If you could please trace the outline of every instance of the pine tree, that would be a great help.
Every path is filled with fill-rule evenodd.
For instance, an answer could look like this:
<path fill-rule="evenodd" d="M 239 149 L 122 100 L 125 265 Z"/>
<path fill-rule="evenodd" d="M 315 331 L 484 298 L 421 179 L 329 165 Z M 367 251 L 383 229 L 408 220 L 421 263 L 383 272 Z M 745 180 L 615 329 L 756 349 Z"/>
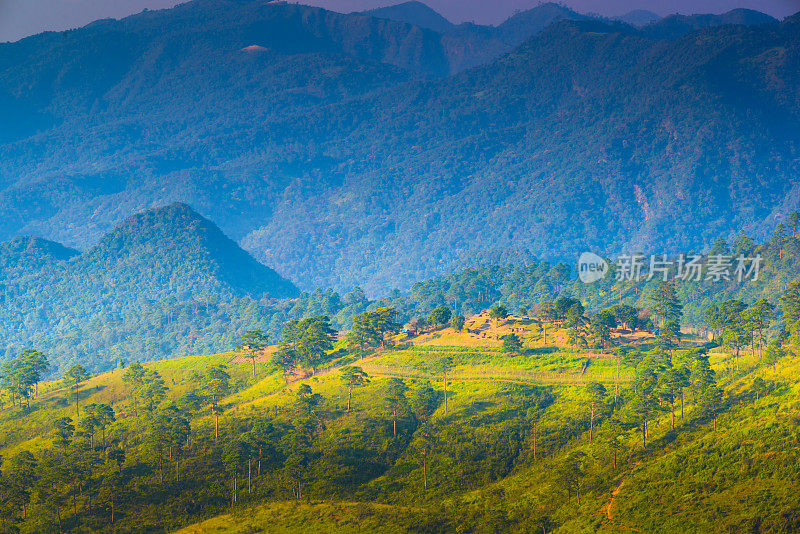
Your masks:
<path fill-rule="evenodd" d="M 248 330 L 243 334 L 241 339 L 235 350 L 240 352 L 247 358 L 251 360 L 253 377 L 256 378 L 256 360 L 259 354 L 263 352 L 269 345 L 269 336 L 260 330 Z"/>
<path fill-rule="evenodd" d="M 353 387 L 362 387 L 369 383 L 369 377 L 360 367 L 352 366 L 345 366 L 340 369 L 340 379 L 344 385 L 348 388 L 348 401 L 347 412 L 349 413 L 351 409 L 352 391 Z"/>

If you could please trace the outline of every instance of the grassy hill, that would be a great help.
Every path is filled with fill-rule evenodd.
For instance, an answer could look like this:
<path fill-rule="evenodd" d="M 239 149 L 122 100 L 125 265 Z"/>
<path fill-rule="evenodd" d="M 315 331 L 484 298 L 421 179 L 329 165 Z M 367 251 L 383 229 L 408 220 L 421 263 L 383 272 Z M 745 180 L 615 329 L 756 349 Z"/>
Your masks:
<path fill-rule="evenodd" d="M 764 360 L 761 350 L 743 355 L 735 372 L 727 350 L 712 347 L 708 356 L 721 394 L 712 408 L 705 403 L 706 388 L 695 381 L 702 342 L 689 336 L 669 355 L 654 349 L 652 336 L 614 335 L 619 346 L 639 349 L 638 356 L 621 360 L 618 380 L 614 356 L 568 346 L 566 330 L 552 326 L 546 343 L 539 323 L 523 317 L 492 318 L 485 314 L 468 318 L 464 332 L 442 327 L 416 335 L 401 333 L 390 340 L 394 347 L 359 356 L 334 352 L 332 361 L 304 378 L 299 374 L 287 383 L 268 361 L 272 349 L 259 359 L 254 379 L 248 361 L 234 353 L 147 363 L 165 381 L 165 398 L 152 412 L 132 400 L 132 385 L 122 381 L 123 369 L 92 377 L 78 386 L 80 407 L 102 402 L 113 407 L 117 420 L 106 428 L 107 450 L 100 445 L 100 431 L 94 428 L 93 451 L 87 434 L 73 436 L 64 449 L 55 444 L 54 420 L 71 416 L 79 430 L 85 415 L 76 416 L 74 390 L 58 382 L 42 384 L 30 408 L 6 405 L 0 412 L 2 471 L 9 481 L 0 504 L 4 517 L 26 533 L 54 530 L 83 531 L 280 532 L 315 529 L 324 532 L 528 532 L 639 531 L 660 532 L 792 531 L 797 525 L 798 404 L 800 359 L 792 352 L 774 363 Z M 655 357 L 692 369 L 692 378 L 679 395 L 670 399 L 659 389 L 650 408 L 644 445 L 638 408 Z M 30 499 L 24 514 L 12 484 L 20 451 L 30 451 L 39 462 L 28 488 Z M 341 365 L 361 365 L 371 382 L 352 390 L 352 408 L 348 412 L 348 390 L 339 377 Z M 229 388 L 212 402 L 208 370 L 226 364 Z M 519 356 L 501 351 L 503 338 L 514 331 L 525 343 Z M 161 423 L 180 419 L 189 418 L 190 434 L 163 434 Z M 437 365 L 444 356 L 451 359 L 445 408 L 442 374 Z M 187 409 L 187 393 L 203 394 L 201 403 Z M 598 397 L 591 397 L 592 383 L 606 385 Z M 118 449 L 126 452 L 120 466 L 113 459 Z M 397 377 L 409 389 L 397 396 Z M 318 396 L 307 402 L 306 384 Z"/>

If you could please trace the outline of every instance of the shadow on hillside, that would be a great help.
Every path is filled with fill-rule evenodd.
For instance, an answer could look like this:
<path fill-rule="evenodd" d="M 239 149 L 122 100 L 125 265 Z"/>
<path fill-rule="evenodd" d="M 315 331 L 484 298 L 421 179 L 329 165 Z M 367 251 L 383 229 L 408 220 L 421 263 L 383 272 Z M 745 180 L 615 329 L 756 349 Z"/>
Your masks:
<path fill-rule="evenodd" d="M 75 392 L 71 389 L 61 394 L 45 399 L 36 404 L 36 408 L 32 407 L 32 412 L 41 409 L 56 409 L 65 408 L 70 406 L 75 407 Z M 93 387 L 80 389 L 78 392 L 78 396 L 80 408 L 82 409 L 87 399 L 107 388 L 107 385 L 98 385 Z"/>
<path fill-rule="evenodd" d="M 88 398 L 106 389 L 107 385 L 99 385 L 89 388 L 83 388 L 78 391 L 79 402 L 83 402 Z M 68 396 L 74 402 L 74 392 L 71 391 Z"/>
<path fill-rule="evenodd" d="M 528 356 L 533 355 L 546 355 L 556 353 L 559 351 L 558 347 L 546 346 L 547 347 L 542 347 L 528 348 L 523 351 L 523 354 Z"/>
<path fill-rule="evenodd" d="M 8 420 L 15 420 L 26 417 L 43 410 L 61 409 L 69 407 L 70 405 L 74 406 L 75 397 L 73 391 L 64 396 L 59 395 L 55 396 L 41 397 L 32 399 L 29 409 L 24 402 L 22 406 L 10 407 L 11 412 Z M 90 396 L 106 388 L 104 385 L 99 385 L 79 392 L 79 400 L 83 401 Z"/>
<path fill-rule="evenodd" d="M 339 484 L 357 487 L 383 475 L 389 467 L 374 450 L 357 445 L 347 445 L 329 452 L 330 456 L 341 469 L 334 470 L 335 474 L 330 475 L 332 479 L 337 480 Z M 405 441 L 409 441 L 408 436 Z"/>
<path fill-rule="evenodd" d="M 495 405 L 495 402 L 483 401 L 476 401 L 464 407 L 462 413 L 464 417 L 473 417 Z M 448 400 L 451 398 L 448 392 Z"/>
<path fill-rule="evenodd" d="M 668 429 L 664 434 L 657 437 L 648 442 L 647 447 L 648 452 L 662 449 L 676 441 L 683 444 L 693 441 L 698 436 L 704 433 L 713 432 L 714 413 L 699 414 L 681 421 L 679 417 L 679 409 L 677 406 L 675 418 L 676 430 Z M 750 391 L 744 391 L 729 396 L 717 406 L 716 415 L 719 425 L 719 418 L 730 412 L 736 407 L 755 402 L 755 395 Z M 774 384 L 765 395 L 781 394 L 781 384 Z M 789 392 L 788 387 L 783 392 Z"/>
<path fill-rule="evenodd" d="M 480 425 L 487 425 L 502 424 L 516 419 L 520 420 L 520 410 L 513 407 L 504 407 L 504 408 L 494 412 L 488 413 L 480 421 Z"/>
<path fill-rule="evenodd" d="M 62 408 L 68 406 L 70 403 L 66 397 L 58 396 L 60 397 L 55 397 L 47 400 L 42 403 L 42 407 L 57 409 L 58 408 Z"/>

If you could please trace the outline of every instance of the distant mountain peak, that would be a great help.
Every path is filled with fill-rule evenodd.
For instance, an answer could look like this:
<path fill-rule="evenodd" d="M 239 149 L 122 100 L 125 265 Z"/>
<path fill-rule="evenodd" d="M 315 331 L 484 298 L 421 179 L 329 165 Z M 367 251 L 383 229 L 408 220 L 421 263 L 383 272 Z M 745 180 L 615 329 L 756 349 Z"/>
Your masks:
<path fill-rule="evenodd" d="M 774 17 L 759 11 L 745 8 L 736 8 L 721 15 L 724 24 L 753 25 L 768 24 L 778 22 Z"/>
<path fill-rule="evenodd" d="M 29 250 L 44 251 L 54 255 L 60 259 L 62 259 L 76 255 L 81 253 L 77 250 L 69 248 L 59 243 L 41 237 L 24 235 L 16 237 L 8 242 L 0 244 L 2 246 L 19 250 Z"/>
<path fill-rule="evenodd" d="M 195 211 L 187 204 L 179 202 L 172 203 L 133 214 L 123 219 L 109 235 L 119 232 L 123 232 L 133 230 L 137 231 L 143 227 L 152 227 L 154 222 L 165 221 L 173 224 L 177 223 L 182 229 L 187 229 L 190 227 L 185 223 L 190 222 L 197 224 L 207 223 L 212 226 L 214 225 Z"/>
<path fill-rule="evenodd" d="M 566 7 L 552 2 L 548 2 L 528 10 L 518 12 L 497 27 L 502 39 L 513 46 L 518 45 L 535 35 L 554 22 L 560 20 L 585 20 L 589 18 Z"/>
<path fill-rule="evenodd" d="M 642 27 L 660 20 L 662 17 L 657 14 L 647 10 L 641 9 L 637 9 L 615 18 L 615 19 L 626 23 L 638 28 L 638 27 Z"/>
<path fill-rule="evenodd" d="M 273 270 L 257 261 L 222 232 L 214 223 L 200 215 L 185 203 L 173 203 L 129 216 L 85 254 L 92 262 L 108 266 L 112 271 L 117 266 L 126 271 L 137 271 L 125 276 L 134 277 L 147 270 L 159 269 L 167 276 L 180 275 L 180 271 L 194 273 L 186 279 L 195 278 L 201 280 L 205 277 L 218 280 L 236 294 L 246 294 L 256 297 L 295 297 L 299 292 L 293 284 L 279 275 Z"/>
<path fill-rule="evenodd" d="M 698 30 L 713 27 L 727 25 L 756 26 L 778 22 L 776 19 L 764 13 L 754 10 L 739 8 L 720 14 L 695 14 L 691 15 L 675 14 L 665 17 L 644 27 L 643 31 L 650 36 L 662 38 L 678 38 L 688 33 Z"/>
<path fill-rule="evenodd" d="M 64 246 L 59 243 L 35 236 L 19 236 L 7 242 L 0 243 L 0 279 L 6 278 L 10 272 L 29 271 L 35 271 L 79 255 L 79 251 Z"/>
<path fill-rule="evenodd" d="M 581 14 L 564 5 L 553 2 L 546 2 L 525 10 L 518 10 L 505 21 L 501 25 L 518 18 L 527 18 L 533 16 L 540 16 L 544 14 L 548 14 L 552 16 L 557 16 L 568 17 L 577 16 L 583 18 L 587 18 L 587 16 Z"/>
<path fill-rule="evenodd" d="M 422 28 L 431 30 L 439 33 L 443 33 L 452 28 L 454 24 L 424 3 L 416 1 L 409 1 L 393 5 L 365 11 L 363 13 L 373 17 L 408 23 Z"/>

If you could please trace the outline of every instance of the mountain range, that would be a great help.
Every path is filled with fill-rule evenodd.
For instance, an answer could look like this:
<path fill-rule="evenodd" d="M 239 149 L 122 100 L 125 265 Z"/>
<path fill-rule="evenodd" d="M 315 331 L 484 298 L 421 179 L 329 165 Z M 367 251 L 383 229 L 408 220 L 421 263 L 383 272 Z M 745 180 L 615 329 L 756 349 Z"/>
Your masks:
<path fill-rule="evenodd" d="M 302 288 L 362 286 L 372 296 L 488 258 L 571 258 L 586 248 L 611 253 L 627 248 L 659 252 L 688 250 L 743 231 L 762 236 L 799 203 L 797 140 L 800 136 L 800 22 L 797 15 L 780 22 L 748 10 L 715 17 L 668 17 L 637 28 L 623 22 L 596 19 L 550 3 L 516 15 L 499 26 L 449 25 L 414 3 L 404 13 L 341 14 L 299 5 L 240 0 L 196 0 L 170 10 L 146 12 L 126 19 L 100 21 L 75 31 L 43 34 L 0 46 L 0 114 L 10 118 L 0 132 L 0 239 L 29 233 L 84 251 L 129 214 L 177 201 L 189 204 L 261 261 Z"/>

